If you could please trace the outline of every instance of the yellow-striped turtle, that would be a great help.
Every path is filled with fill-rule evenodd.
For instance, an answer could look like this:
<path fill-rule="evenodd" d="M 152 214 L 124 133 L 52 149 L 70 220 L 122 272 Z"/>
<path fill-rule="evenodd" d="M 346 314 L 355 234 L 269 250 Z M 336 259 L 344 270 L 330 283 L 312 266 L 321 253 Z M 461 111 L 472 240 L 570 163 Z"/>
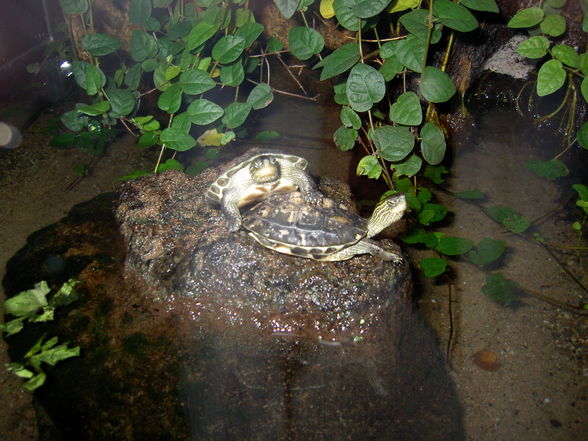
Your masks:
<path fill-rule="evenodd" d="M 261 152 L 257 151 L 249 155 L 239 158 L 237 163 L 229 163 L 227 170 L 220 174 L 216 180 L 209 186 L 205 196 L 210 207 L 220 207 L 226 218 L 229 231 L 237 231 L 242 223 L 239 208 L 260 201 L 274 193 L 281 193 L 299 190 L 304 200 L 312 204 L 318 203 L 321 198 L 312 179 L 308 173 L 308 162 L 304 158 L 293 155 L 275 152 Z"/>
<path fill-rule="evenodd" d="M 304 201 L 299 192 L 293 192 L 286 194 L 274 195 L 243 212 L 242 227 L 248 231 L 250 235 L 262 245 L 278 252 L 321 261 L 337 261 L 346 260 L 356 255 L 368 253 L 398 263 L 403 260 L 399 253 L 384 250 L 375 242 L 369 239 L 388 226 L 400 220 L 406 209 L 406 200 L 403 194 L 392 195 L 377 205 L 370 219 L 365 219 L 354 213 L 345 205 L 325 197 L 315 206 Z"/>

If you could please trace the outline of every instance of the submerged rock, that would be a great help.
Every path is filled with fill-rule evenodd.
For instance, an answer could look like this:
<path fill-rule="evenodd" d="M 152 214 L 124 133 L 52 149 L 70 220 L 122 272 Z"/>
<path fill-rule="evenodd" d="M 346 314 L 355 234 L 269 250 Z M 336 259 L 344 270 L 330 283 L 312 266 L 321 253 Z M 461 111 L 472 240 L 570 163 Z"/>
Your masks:
<path fill-rule="evenodd" d="M 368 255 L 341 262 L 321 262 L 284 255 L 262 247 L 243 231 L 228 234 L 221 214 L 205 206 L 204 191 L 216 176 L 219 169 L 208 169 L 196 178 L 172 171 L 124 183 L 115 202 L 115 225 L 108 196 L 74 208 L 66 220 L 32 235 L 28 245 L 9 264 L 5 287 L 13 294 L 43 278 L 55 285 L 72 276 L 82 280 L 80 301 L 61 314 L 49 332 L 82 347 L 82 357 L 62 362 L 48 372 L 50 380 L 37 395 L 48 417 L 40 420 L 45 437 L 66 440 L 341 440 L 390 439 L 399 433 L 420 432 L 401 439 L 458 439 L 455 408 L 444 404 L 453 397 L 450 386 L 423 387 L 424 382 L 445 378 L 443 373 L 433 376 L 420 374 L 420 366 L 433 366 L 430 362 L 407 363 L 399 348 L 401 336 L 410 316 L 410 278 L 408 262 L 397 265 Z M 320 189 L 334 199 L 350 203 L 349 187 L 341 183 L 323 180 Z M 440 422 L 423 428 L 413 423 L 415 409 L 428 409 L 429 399 Z M 24 340 L 37 338 L 34 330 L 13 343 L 15 357 Z M 429 390 L 417 406 L 409 389 Z M 419 386 L 410 386 L 407 378 L 418 379 Z M 415 373 L 405 374 L 409 366 Z"/>

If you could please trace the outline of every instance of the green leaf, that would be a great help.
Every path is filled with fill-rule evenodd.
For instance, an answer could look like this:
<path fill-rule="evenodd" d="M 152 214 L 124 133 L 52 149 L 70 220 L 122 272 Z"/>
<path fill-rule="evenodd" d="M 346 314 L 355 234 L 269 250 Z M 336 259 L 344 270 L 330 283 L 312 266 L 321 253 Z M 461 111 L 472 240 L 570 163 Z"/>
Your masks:
<path fill-rule="evenodd" d="M 281 13 L 286 19 L 290 19 L 296 11 L 299 5 L 301 0 L 274 0 L 275 4 Z"/>
<path fill-rule="evenodd" d="M 320 77 L 320 82 L 345 72 L 353 67 L 360 60 L 359 51 L 359 46 L 355 43 L 348 43 L 337 49 L 314 66 L 314 69 L 321 67 L 323 67 Z"/>
<path fill-rule="evenodd" d="M 188 35 L 192 31 L 193 27 L 191 22 L 187 20 L 182 20 L 176 23 L 169 23 L 166 37 L 172 40 L 178 40 Z"/>
<path fill-rule="evenodd" d="M 81 88 L 85 89 L 88 95 L 93 96 L 106 84 L 106 77 L 102 71 L 94 65 L 83 62 L 82 61 L 74 60 L 72 64 L 72 72 L 77 83 Z"/>
<path fill-rule="evenodd" d="M 468 254 L 468 256 L 473 263 L 481 267 L 497 260 L 503 255 L 506 248 L 506 242 L 489 238 L 484 238 L 477 244 L 476 248 L 471 250 Z"/>
<path fill-rule="evenodd" d="M 498 13 L 499 9 L 495 1 L 496 0 L 461 0 L 460 3 L 466 7 L 470 9 L 485 12 L 491 12 Z"/>
<path fill-rule="evenodd" d="M 160 173 L 169 170 L 174 170 L 183 171 L 183 165 L 178 161 L 172 158 L 169 158 L 164 162 L 160 164 L 157 168 L 157 173 Z"/>
<path fill-rule="evenodd" d="M 135 97 L 132 92 L 127 89 L 113 89 L 108 94 L 108 101 L 109 99 L 112 114 L 111 117 L 118 118 L 130 114 L 134 110 L 137 101 Z"/>
<path fill-rule="evenodd" d="M 273 100 L 273 95 L 272 88 L 266 83 L 261 83 L 256 85 L 250 93 L 246 101 L 251 105 L 254 110 L 262 109 L 268 106 Z"/>
<path fill-rule="evenodd" d="M 555 45 L 552 49 L 553 56 L 563 63 L 573 68 L 578 67 L 580 59 L 578 54 L 575 49 L 567 45 Z"/>
<path fill-rule="evenodd" d="M 426 203 L 421 211 L 418 215 L 418 220 L 420 224 L 424 225 L 428 225 L 433 222 L 437 222 L 443 220 L 446 216 L 447 212 L 447 208 L 441 205 L 432 203 Z"/>
<path fill-rule="evenodd" d="M 354 129 L 342 126 L 335 131 L 333 137 L 334 141 L 338 148 L 343 151 L 347 151 L 353 148 L 357 139 L 358 135 L 358 131 Z"/>
<path fill-rule="evenodd" d="M 158 107 L 162 110 L 166 112 L 171 114 L 176 112 L 179 108 L 181 104 L 182 90 L 179 84 L 173 84 L 165 91 L 159 96 L 158 101 Z"/>
<path fill-rule="evenodd" d="M 434 166 L 426 165 L 423 175 L 436 184 L 440 184 L 444 182 L 443 175 L 449 173 L 446 167 L 442 165 Z"/>
<path fill-rule="evenodd" d="M 428 258 L 422 259 L 419 263 L 419 265 L 423 271 L 424 275 L 429 278 L 432 278 L 440 275 L 444 273 L 447 267 L 447 263 L 444 259 L 440 258 Z"/>
<path fill-rule="evenodd" d="M 0 325 L 0 332 L 6 333 L 6 336 L 10 336 L 15 334 L 21 331 L 24 327 L 23 323 L 26 317 L 21 317 L 16 319 L 8 321 Z"/>
<path fill-rule="evenodd" d="M 159 64 L 158 60 L 152 58 L 150 59 L 144 60 L 141 64 L 141 69 L 145 72 L 153 72 L 159 65 Z"/>
<path fill-rule="evenodd" d="M 190 116 L 193 123 L 199 125 L 206 125 L 218 120 L 224 113 L 224 109 L 215 103 L 205 99 L 198 99 L 189 104 L 187 111 Z"/>
<path fill-rule="evenodd" d="M 347 98 L 353 110 L 360 112 L 370 110 L 374 103 L 380 102 L 384 96 L 386 91 L 385 81 L 382 75 L 374 68 L 365 64 L 356 64 L 351 70 L 347 82 L 346 90 Z"/>
<path fill-rule="evenodd" d="M 433 14 L 446 26 L 460 32 L 468 32 L 478 28 L 478 22 L 476 19 L 468 9 L 461 5 L 448 0 L 436 0 L 433 4 Z"/>
<path fill-rule="evenodd" d="M 222 84 L 226 86 L 237 87 L 244 81 L 245 75 L 242 62 L 239 60 L 233 63 L 225 65 L 222 65 L 220 79 Z"/>
<path fill-rule="evenodd" d="M 333 9 L 338 22 L 342 26 L 348 30 L 357 32 L 358 30 L 359 20 L 353 11 L 354 7 L 359 4 L 361 0 L 334 0 L 333 5 Z"/>
<path fill-rule="evenodd" d="M 215 81 L 208 75 L 208 73 L 198 69 L 192 69 L 181 73 L 180 76 L 179 83 L 182 89 L 186 94 L 193 95 L 201 94 L 213 89 L 216 85 Z"/>
<path fill-rule="evenodd" d="M 524 41 L 518 46 L 517 51 L 522 56 L 532 59 L 536 59 L 541 58 L 545 56 L 550 45 L 550 41 L 546 37 L 542 36 L 534 36 Z"/>
<path fill-rule="evenodd" d="M 80 347 L 67 348 L 67 344 L 62 344 L 51 348 L 47 348 L 38 354 L 34 355 L 31 359 L 31 363 L 39 363 L 43 362 L 53 366 L 60 361 L 71 357 L 80 356 Z"/>
<path fill-rule="evenodd" d="M 170 127 L 177 128 L 181 130 L 186 133 L 189 133 L 192 125 L 192 118 L 188 111 L 186 111 L 175 115 L 170 126 Z"/>
<path fill-rule="evenodd" d="M 169 148 L 173 150 L 181 151 L 185 151 L 190 149 L 196 145 L 196 140 L 189 134 L 178 128 L 168 127 L 161 132 L 160 138 L 161 142 L 165 144 Z"/>
<path fill-rule="evenodd" d="M 131 0 L 128 14 L 130 20 L 133 24 L 140 25 L 146 25 L 148 21 L 151 16 L 152 10 L 152 0 Z"/>
<path fill-rule="evenodd" d="M 568 175 L 569 171 L 564 163 L 558 159 L 553 159 L 548 161 L 544 161 L 537 159 L 529 159 L 525 164 L 526 168 L 530 170 L 539 176 L 545 178 L 549 180 L 554 180 L 560 177 Z"/>
<path fill-rule="evenodd" d="M 361 129 L 361 120 L 359 116 L 355 111 L 348 107 L 346 106 L 341 108 L 340 115 L 340 120 L 344 126 L 357 130 Z"/>
<path fill-rule="evenodd" d="M 357 17 L 364 18 L 368 18 L 373 17 L 377 15 L 381 12 L 390 4 L 391 0 L 362 0 L 353 7 L 352 11 Z"/>
<path fill-rule="evenodd" d="M 234 35 L 243 37 L 245 40 L 245 46 L 246 48 L 253 44 L 261 34 L 265 28 L 262 24 L 253 22 L 247 22 L 238 28 Z"/>
<path fill-rule="evenodd" d="M 577 206 L 583 209 L 584 213 L 588 214 L 588 186 L 580 184 L 573 184 L 572 187 L 578 194 L 579 198 L 576 202 Z"/>
<path fill-rule="evenodd" d="M 560 61 L 552 59 L 543 64 L 539 70 L 537 80 L 537 94 L 540 96 L 545 96 L 553 93 L 560 89 L 564 85 L 566 78 L 566 73 Z"/>
<path fill-rule="evenodd" d="M 416 72 L 421 73 L 423 68 L 423 64 L 426 46 L 424 41 L 410 34 L 406 39 L 396 41 L 395 54 L 400 62 L 407 68 Z"/>
<path fill-rule="evenodd" d="M 579 59 L 578 66 L 581 72 L 586 76 L 588 76 L 588 53 L 583 53 L 579 55 Z"/>
<path fill-rule="evenodd" d="M 107 55 L 117 50 L 122 44 L 118 39 L 109 35 L 96 33 L 92 33 L 85 36 L 82 41 L 82 47 L 89 52 L 92 56 L 102 56 Z"/>
<path fill-rule="evenodd" d="M 184 39 L 187 50 L 191 51 L 203 44 L 216 34 L 219 27 L 218 24 L 214 24 L 207 21 L 202 21 L 195 26 L 194 26 L 188 34 Z"/>
<path fill-rule="evenodd" d="M 154 131 L 160 129 L 160 123 L 151 115 L 146 116 L 138 116 L 133 119 L 133 123 L 136 124 L 139 129 L 143 132 Z"/>
<path fill-rule="evenodd" d="M 424 160 L 431 165 L 437 165 L 442 161 L 445 155 L 446 145 L 445 137 L 441 129 L 434 124 L 427 121 L 421 129 L 421 152 Z"/>
<path fill-rule="evenodd" d="M 213 47 L 212 54 L 213 59 L 223 64 L 231 63 L 237 59 L 243 52 L 245 48 L 245 38 L 239 36 L 227 35 L 219 39 Z"/>
<path fill-rule="evenodd" d="M 437 67 L 427 66 L 422 75 L 420 86 L 420 91 L 427 101 L 435 103 L 447 102 L 456 92 L 456 88 L 450 77 L 444 72 Z"/>
<path fill-rule="evenodd" d="M 518 285 L 514 282 L 505 278 L 502 273 L 497 273 L 486 276 L 486 284 L 481 289 L 483 293 L 489 296 L 492 300 L 505 305 L 509 305 L 512 303 L 520 300 L 520 296 L 518 293 L 519 289 Z"/>
<path fill-rule="evenodd" d="M 482 199 L 486 197 L 484 193 L 477 189 L 472 189 L 474 190 L 468 190 L 460 192 L 456 192 L 455 191 L 454 196 L 462 199 Z"/>
<path fill-rule="evenodd" d="M 552 37 L 556 37 L 560 36 L 564 34 L 566 30 L 566 22 L 565 18 L 560 15 L 547 15 L 540 25 L 540 28 L 543 33 Z"/>
<path fill-rule="evenodd" d="M 4 308 L 7 314 L 17 317 L 33 317 L 44 307 L 48 305 L 47 298 L 46 298 L 50 291 L 50 289 L 46 281 L 42 281 L 36 284 L 35 284 L 33 289 L 20 292 L 15 296 L 8 299 L 4 302 Z"/>
<path fill-rule="evenodd" d="M 157 53 L 158 49 L 158 45 L 156 40 L 144 31 L 140 30 L 134 30 L 131 36 L 131 56 L 134 61 L 140 62 L 148 58 L 154 57 Z"/>
<path fill-rule="evenodd" d="M 422 110 L 419 99 L 416 93 L 410 91 L 404 93 L 399 96 L 395 103 L 393 103 L 390 109 L 390 115 L 389 113 L 390 120 L 402 125 L 413 126 L 417 126 L 421 124 L 422 120 Z"/>
<path fill-rule="evenodd" d="M 83 14 L 87 12 L 89 5 L 87 0 L 59 0 L 62 10 L 64 14 Z"/>
<path fill-rule="evenodd" d="M 434 233 L 428 232 L 420 228 L 416 229 L 410 234 L 406 236 L 402 237 L 402 241 L 408 244 L 413 244 L 422 243 L 427 247 L 433 249 L 437 245 L 438 241 L 437 237 Z"/>
<path fill-rule="evenodd" d="M 64 147 L 70 147 L 74 145 L 76 134 L 73 132 L 67 132 L 60 135 L 54 137 L 50 140 L 49 145 L 53 147 L 63 148 Z"/>
<path fill-rule="evenodd" d="M 421 40 L 426 40 L 429 32 L 429 14 L 427 9 L 416 9 L 408 13 L 402 15 L 399 19 L 400 23 L 406 28 L 409 33 L 417 37 Z M 431 31 L 430 43 L 433 44 L 437 43 L 440 39 L 442 34 L 438 26 L 434 26 L 432 32 Z"/>
<path fill-rule="evenodd" d="M 447 236 L 443 236 L 438 239 L 438 243 L 435 249 L 441 253 L 447 255 L 452 256 L 464 254 L 468 252 L 472 249 L 474 245 L 473 241 L 469 239 L 458 237 Z"/>
<path fill-rule="evenodd" d="M 222 121 L 225 124 L 227 128 L 231 129 L 241 126 L 247 118 L 252 108 L 251 104 L 247 103 L 234 102 L 228 105 L 225 109 L 225 114 Z"/>
<path fill-rule="evenodd" d="M 179 75 L 181 71 L 181 67 L 179 66 L 174 65 L 167 67 L 165 71 L 165 76 L 164 76 L 166 81 L 169 81 L 173 79 Z"/>
<path fill-rule="evenodd" d="M 588 102 L 588 77 L 586 77 L 582 80 L 581 84 L 580 89 L 585 102 Z"/>
<path fill-rule="evenodd" d="M 43 385 L 46 379 L 46 375 L 44 372 L 40 372 L 35 375 L 29 380 L 23 384 L 23 388 L 31 392 Z"/>
<path fill-rule="evenodd" d="M 406 176 L 411 177 L 417 174 L 420 170 L 422 166 L 422 159 L 418 156 L 413 154 L 404 161 L 397 163 L 390 164 L 391 169 L 396 170 L 397 176 Z"/>
<path fill-rule="evenodd" d="M 541 8 L 537 7 L 530 7 L 519 11 L 513 16 L 507 24 L 508 27 L 513 28 L 529 28 L 534 26 L 538 24 L 543 20 L 544 16 L 544 12 Z"/>
<path fill-rule="evenodd" d="M 278 39 L 274 37 L 270 37 L 267 44 L 267 52 L 277 52 L 281 51 L 284 47 L 283 43 Z"/>
<path fill-rule="evenodd" d="M 492 206 L 485 209 L 490 217 L 499 223 L 504 227 L 509 230 L 516 233 L 521 233 L 525 231 L 530 227 L 531 223 L 523 216 L 511 208 L 504 206 Z"/>
<path fill-rule="evenodd" d="M 63 124 L 70 130 L 75 131 L 73 132 L 78 132 L 83 129 L 87 126 L 89 121 L 87 116 L 82 114 L 76 109 L 67 112 L 62 115 L 60 119 Z"/>
<path fill-rule="evenodd" d="M 371 136 L 381 157 L 386 160 L 392 162 L 400 161 L 406 157 L 413 150 L 415 141 L 414 136 L 407 127 L 383 126 L 375 129 Z"/>
<path fill-rule="evenodd" d="M 74 288 L 82 282 L 72 279 L 68 279 L 52 297 L 49 301 L 49 305 L 55 307 L 62 306 L 70 304 L 78 299 L 78 293 Z"/>
<path fill-rule="evenodd" d="M 324 40 L 321 34 L 314 30 L 314 29 L 303 26 L 304 27 L 297 27 L 291 28 L 288 34 L 288 43 L 292 54 L 301 60 L 306 60 L 312 57 L 312 56 L 321 52 L 324 46 Z"/>
<path fill-rule="evenodd" d="M 265 130 L 267 131 L 262 131 L 258 133 L 255 137 L 255 139 L 259 140 L 261 142 L 268 142 L 280 136 L 279 132 L 271 130 Z"/>
<path fill-rule="evenodd" d="M 382 168 L 379 162 L 376 157 L 370 155 L 362 158 L 359 162 L 356 171 L 357 175 L 365 175 L 373 179 L 378 179 L 382 172 Z"/>
<path fill-rule="evenodd" d="M 128 88 L 132 90 L 136 90 L 139 86 L 142 72 L 141 64 L 136 64 L 129 68 L 126 72 L 124 78 L 124 83 Z"/>
<path fill-rule="evenodd" d="M 576 134 L 578 143 L 585 149 L 588 149 L 588 122 L 584 122 Z M 584 83 L 585 79 L 583 82 Z"/>
<path fill-rule="evenodd" d="M 95 116 L 100 115 L 108 111 L 111 107 L 109 101 L 102 101 L 88 106 L 80 107 L 78 110 L 78 112 L 91 116 Z"/>
<path fill-rule="evenodd" d="M 384 64 L 380 67 L 379 71 L 383 76 L 386 81 L 391 81 L 396 75 L 404 70 L 404 66 L 402 64 L 395 55 L 394 55 L 385 60 Z"/>

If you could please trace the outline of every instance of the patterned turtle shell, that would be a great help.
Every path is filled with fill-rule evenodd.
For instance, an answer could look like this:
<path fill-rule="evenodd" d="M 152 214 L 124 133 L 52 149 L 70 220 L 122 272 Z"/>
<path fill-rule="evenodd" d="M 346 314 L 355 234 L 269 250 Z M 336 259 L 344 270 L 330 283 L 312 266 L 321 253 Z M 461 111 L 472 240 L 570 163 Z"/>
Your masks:
<path fill-rule="evenodd" d="M 313 205 L 306 203 L 298 191 L 285 194 L 277 194 L 245 211 L 243 215 L 243 226 L 260 244 L 282 253 L 319 260 L 357 243 L 366 236 L 367 226 L 367 220 L 354 213 L 346 206 L 324 196 L 319 204 Z"/>

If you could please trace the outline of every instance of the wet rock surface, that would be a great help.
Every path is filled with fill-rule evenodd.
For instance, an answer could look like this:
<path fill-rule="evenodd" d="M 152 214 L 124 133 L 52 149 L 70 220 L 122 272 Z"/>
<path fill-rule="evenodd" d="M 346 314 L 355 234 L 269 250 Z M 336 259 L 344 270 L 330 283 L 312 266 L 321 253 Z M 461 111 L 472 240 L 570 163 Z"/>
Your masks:
<path fill-rule="evenodd" d="M 294 333 L 305 337 L 347 342 L 368 338 L 372 328 L 377 327 L 393 312 L 400 313 L 407 307 L 410 295 L 410 276 L 407 261 L 399 266 L 368 255 L 342 262 L 326 263 L 284 255 L 260 246 L 243 230 L 233 233 L 226 231 L 224 218 L 217 210 L 207 208 L 202 196 L 217 174 L 217 170 L 209 169 L 196 180 L 175 171 L 141 181 L 130 182 L 123 186 L 116 212 L 122 233 L 130 245 L 126 269 L 152 284 L 154 297 L 189 301 L 197 305 L 192 312 L 195 316 L 205 314 L 223 325 L 239 325 L 239 332 L 248 327 L 254 332 L 275 332 Z M 341 183 L 327 180 L 320 186 L 324 194 L 350 202 L 349 189 Z M 388 247 L 396 246 L 388 241 Z"/>
<path fill-rule="evenodd" d="M 369 256 L 359 256 L 344 262 L 320 262 L 283 255 L 262 247 L 242 231 L 228 234 L 221 214 L 205 206 L 204 192 L 219 170 L 208 169 L 195 179 L 174 171 L 125 183 L 114 203 L 116 224 L 112 216 L 113 199 L 110 194 L 75 207 L 66 219 L 31 236 L 29 244 L 10 261 L 4 287 L 13 294 L 44 278 L 54 287 L 71 276 L 82 280 L 79 301 L 60 313 L 55 323 L 26 333 L 12 341 L 13 358 L 43 331 L 82 347 L 82 356 L 49 368 L 49 382 L 38 391 L 40 431 L 46 439 L 85 440 L 312 440 L 419 439 L 460 439 L 460 409 L 433 342 L 411 320 L 409 263 L 398 265 Z M 328 196 L 350 203 L 348 186 L 325 179 L 320 187 Z M 415 421 L 436 416 L 425 428 Z"/>

